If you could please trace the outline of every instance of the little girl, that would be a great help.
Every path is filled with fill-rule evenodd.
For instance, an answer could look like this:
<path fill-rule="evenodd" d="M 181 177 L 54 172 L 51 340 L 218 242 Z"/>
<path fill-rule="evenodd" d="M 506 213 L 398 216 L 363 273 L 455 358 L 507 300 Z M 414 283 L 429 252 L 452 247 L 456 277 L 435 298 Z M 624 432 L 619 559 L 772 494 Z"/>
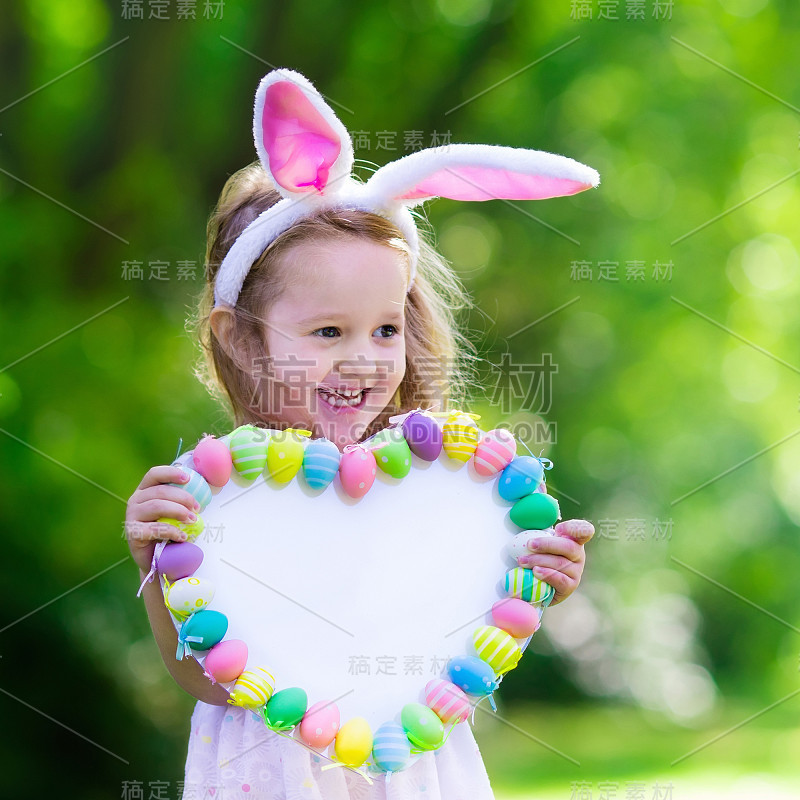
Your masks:
<path fill-rule="evenodd" d="M 352 177 L 353 153 L 349 134 L 305 77 L 287 70 L 275 70 L 262 80 L 256 95 L 254 133 L 259 160 L 229 178 L 209 223 L 205 286 L 195 324 L 205 356 L 197 374 L 215 395 L 229 406 L 235 427 L 245 423 L 307 429 L 344 447 L 387 425 L 390 416 L 420 407 L 458 405 L 462 398 L 459 367 L 465 344 L 454 323 L 454 314 L 466 301 L 459 283 L 438 253 L 419 235 L 409 208 L 437 195 L 461 200 L 538 199 L 574 193 L 598 184 L 598 173 L 570 159 L 536 151 L 479 145 L 453 145 L 413 153 L 378 170 L 364 185 Z M 227 704 L 228 692 L 207 680 L 195 659 L 175 660 L 177 634 L 156 580 L 144 585 L 145 606 L 164 662 L 179 685 L 198 699 L 192 719 L 183 798 L 298 800 L 382 799 L 483 800 L 494 796 L 469 723 L 457 725 L 443 747 L 424 754 L 407 769 L 372 784 L 348 769 L 321 770 L 326 761 L 292 740 L 272 732 L 248 710 Z M 175 485 L 188 480 L 178 465 L 151 467 L 129 500 L 126 517 L 129 545 L 142 580 L 148 572 L 157 540 L 185 541 L 186 533 L 156 520 L 163 517 L 192 522 L 199 508 L 191 494 Z M 584 567 L 584 545 L 595 532 L 588 522 L 573 519 L 556 525 L 555 534 L 531 541 L 531 554 L 518 560 L 555 588 L 555 604 L 576 590 Z"/>

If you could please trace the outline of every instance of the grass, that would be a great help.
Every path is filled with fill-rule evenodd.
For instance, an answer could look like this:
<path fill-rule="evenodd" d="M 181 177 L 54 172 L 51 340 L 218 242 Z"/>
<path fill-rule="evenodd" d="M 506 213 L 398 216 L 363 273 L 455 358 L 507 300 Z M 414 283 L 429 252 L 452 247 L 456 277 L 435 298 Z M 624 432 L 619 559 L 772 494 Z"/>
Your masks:
<path fill-rule="evenodd" d="M 797 700 L 793 708 L 777 708 L 742 726 L 742 722 L 765 707 L 729 706 L 706 724 L 692 729 L 675 724 L 665 718 L 633 708 L 605 706 L 569 709 L 534 706 L 513 710 L 499 709 L 503 721 L 478 712 L 474 731 L 498 800 L 533 798 L 541 800 L 707 800 L 757 797 L 762 800 L 786 800 L 797 797 L 800 784 L 800 727 L 796 725 Z"/>

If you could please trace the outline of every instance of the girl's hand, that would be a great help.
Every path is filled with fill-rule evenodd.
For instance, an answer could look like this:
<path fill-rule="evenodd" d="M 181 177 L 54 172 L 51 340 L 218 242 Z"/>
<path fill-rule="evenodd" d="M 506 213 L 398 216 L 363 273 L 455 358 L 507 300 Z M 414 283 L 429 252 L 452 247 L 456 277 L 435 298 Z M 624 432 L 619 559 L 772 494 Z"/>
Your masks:
<path fill-rule="evenodd" d="M 160 540 L 185 541 L 187 534 L 172 525 L 156 522 L 160 518 L 170 518 L 183 522 L 195 522 L 199 505 L 189 492 L 176 486 L 166 485 L 170 483 L 186 483 L 189 478 L 180 467 L 166 466 L 155 466 L 148 471 L 128 501 L 125 520 L 125 533 L 133 559 L 144 573 L 149 572 L 156 542 Z"/>
<path fill-rule="evenodd" d="M 594 526 L 586 520 L 568 520 L 554 526 L 554 536 L 538 535 L 536 531 L 530 531 L 531 535 L 527 545 L 532 555 L 521 556 L 517 559 L 520 566 L 533 569 L 534 575 L 552 586 L 556 592 L 550 606 L 565 600 L 579 585 L 585 562 L 584 544 L 590 540 L 594 534 Z"/>

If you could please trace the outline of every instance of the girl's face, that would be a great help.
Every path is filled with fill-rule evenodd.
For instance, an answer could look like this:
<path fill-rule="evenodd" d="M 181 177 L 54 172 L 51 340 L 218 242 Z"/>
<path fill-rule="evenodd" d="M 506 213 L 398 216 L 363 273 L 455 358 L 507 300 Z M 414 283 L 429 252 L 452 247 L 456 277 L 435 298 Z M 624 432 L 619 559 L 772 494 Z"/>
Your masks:
<path fill-rule="evenodd" d="M 358 440 L 372 421 L 390 403 L 405 374 L 405 340 L 404 321 L 407 286 L 407 268 L 404 254 L 387 246 L 354 238 L 342 241 L 295 245 L 284 257 L 282 268 L 287 271 L 287 287 L 268 311 L 265 321 L 269 358 L 261 371 L 269 376 L 261 396 L 267 416 L 294 428 L 305 428 L 336 443 L 340 447 Z"/>

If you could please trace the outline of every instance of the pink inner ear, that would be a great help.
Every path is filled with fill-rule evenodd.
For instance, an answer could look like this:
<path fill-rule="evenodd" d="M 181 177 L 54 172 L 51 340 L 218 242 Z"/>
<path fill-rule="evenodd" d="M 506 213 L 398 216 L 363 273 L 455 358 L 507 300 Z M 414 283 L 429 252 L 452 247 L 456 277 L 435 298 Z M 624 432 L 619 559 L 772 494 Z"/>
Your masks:
<path fill-rule="evenodd" d="M 513 171 L 473 166 L 460 166 L 440 170 L 419 182 L 415 187 L 402 195 L 399 199 L 416 199 L 428 197 L 442 197 L 465 201 L 482 201 L 496 199 L 535 200 L 570 195 L 591 188 L 591 184 L 569 179 L 538 175 L 529 175 L 518 173 Z"/>
<path fill-rule="evenodd" d="M 342 150 L 339 137 L 297 85 L 288 81 L 281 81 L 267 87 L 262 118 L 263 143 L 268 156 L 270 170 L 277 183 L 282 187 L 293 192 L 321 192 L 327 183 L 330 169 Z"/>

